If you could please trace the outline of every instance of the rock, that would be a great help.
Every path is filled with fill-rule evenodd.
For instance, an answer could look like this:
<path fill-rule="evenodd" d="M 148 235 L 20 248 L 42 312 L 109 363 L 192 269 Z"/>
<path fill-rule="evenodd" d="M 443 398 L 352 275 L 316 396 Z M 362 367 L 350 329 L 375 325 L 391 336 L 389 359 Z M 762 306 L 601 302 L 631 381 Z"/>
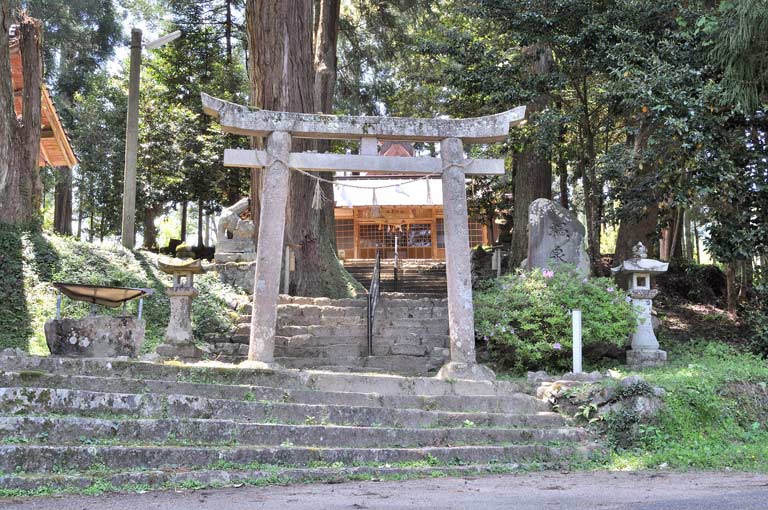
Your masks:
<path fill-rule="evenodd" d="M 585 275 L 589 274 L 590 266 L 584 245 L 585 229 L 574 213 L 564 208 L 554 201 L 542 198 L 536 200 L 529 205 L 528 250 L 526 265 L 526 269 L 541 268 L 552 268 L 559 264 L 571 264 L 575 266 Z"/>
<path fill-rule="evenodd" d="M 161 357 L 158 353 L 154 352 L 152 352 L 143 355 L 139 357 L 140 361 L 155 363 L 159 362 L 161 361 Z"/>
<path fill-rule="evenodd" d="M 637 415 L 640 420 L 646 421 L 655 416 L 663 406 L 661 399 L 653 396 L 634 396 L 622 404 L 628 409 L 632 410 Z"/>
<path fill-rule="evenodd" d="M 640 376 L 636 375 L 631 375 L 633 376 L 628 376 L 622 379 L 619 384 L 623 387 L 627 388 L 643 384 L 647 384 L 644 379 Z"/>
<path fill-rule="evenodd" d="M 5 357 L 19 357 L 28 356 L 28 354 L 25 350 L 18 348 L 7 348 L 0 351 L 0 356 Z"/>
<path fill-rule="evenodd" d="M 551 380 L 546 371 L 542 371 L 530 372 L 530 370 L 527 374 L 527 381 L 535 383 L 545 381 Z"/>
<path fill-rule="evenodd" d="M 82 319 L 75 319 L 67 318 L 47 321 L 44 328 L 47 342 L 51 354 L 62 356 L 100 357 L 115 357 L 120 356 L 137 357 L 144 340 L 145 322 L 132 317 L 90 316 Z"/>

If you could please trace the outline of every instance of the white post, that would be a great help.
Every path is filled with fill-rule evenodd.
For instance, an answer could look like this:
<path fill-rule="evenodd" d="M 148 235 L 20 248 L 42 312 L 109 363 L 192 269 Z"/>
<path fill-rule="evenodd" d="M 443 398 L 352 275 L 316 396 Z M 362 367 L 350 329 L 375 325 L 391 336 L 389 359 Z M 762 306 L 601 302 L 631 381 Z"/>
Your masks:
<path fill-rule="evenodd" d="M 581 310 L 575 309 L 572 312 L 573 338 L 572 336 L 573 356 L 573 373 L 582 373 L 582 314 Z"/>
<path fill-rule="evenodd" d="M 291 134 L 277 131 L 270 134 L 267 144 L 268 163 L 265 172 L 258 240 L 257 244 L 250 339 L 248 360 L 269 364 L 273 364 L 278 299 L 280 287 L 280 270 L 284 240 L 284 232 L 289 181 L 289 169 L 287 163 L 291 147 Z"/>

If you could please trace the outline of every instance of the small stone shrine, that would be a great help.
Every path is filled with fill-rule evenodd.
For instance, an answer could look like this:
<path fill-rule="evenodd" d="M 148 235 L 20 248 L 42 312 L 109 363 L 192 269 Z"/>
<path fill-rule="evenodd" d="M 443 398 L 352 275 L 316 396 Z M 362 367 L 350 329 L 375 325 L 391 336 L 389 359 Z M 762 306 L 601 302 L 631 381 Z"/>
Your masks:
<path fill-rule="evenodd" d="M 651 288 L 651 275 L 666 272 L 669 264 L 660 261 L 647 258 L 647 251 L 642 243 L 638 242 L 633 249 L 633 257 L 625 261 L 620 265 L 611 269 L 613 275 L 628 277 L 628 291 L 634 307 L 640 311 L 637 327 L 632 336 L 631 350 L 627 352 L 627 364 L 633 368 L 640 368 L 660 366 L 666 362 L 667 353 L 659 348 L 659 343 L 652 328 L 652 301 L 659 291 Z"/>
<path fill-rule="evenodd" d="M 193 275 L 202 274 L 204 270 L 199 260 L 187 262 L 165 263 L 160 261 L 159 266 L 162 271 L 173 276 L 173 286 L 165 290 L 170 299 L 170 317 L 165 336 L 165 342 L 157 347 L 156 351 L 161 357 L 168 358 L 193 359 L 200 358 L 202 353 L 194 342 L 192 327 L 191 308 L 192 300 L 199 294 L 194 287 Z"/>
<path fill-rule="evenodd" d="M 590 270 L 589 260 L 584 246 L 585 228 L 578 220 L 575 214 L 552 200 L 542 198 L 533 201 L 529 207 L 528 242 L 528 251 L 527 258 L 523 265 L 527 269 L 539 268 L 550 269 L 560 264 L 570 264 L 575 266 L 587 276 Z"/>

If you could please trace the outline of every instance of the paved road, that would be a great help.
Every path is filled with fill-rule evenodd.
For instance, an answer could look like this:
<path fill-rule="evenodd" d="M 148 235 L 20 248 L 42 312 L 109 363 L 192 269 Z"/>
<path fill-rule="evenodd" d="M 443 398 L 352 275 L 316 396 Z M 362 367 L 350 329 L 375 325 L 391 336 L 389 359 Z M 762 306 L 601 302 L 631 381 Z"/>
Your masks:
<path fill-rule="evenodd" d="M 484 510 L 569 510 L 573 509 L 628 510 L 762 510 L 768 509 L 768 475 L 733 473 L 604 472 L 570 474 L 546 472 L 542 473 L 474 478 L 452 478 L 390 482 L 354 482 L 350 483 L 238 488 L 179 492 L 155 492 L 143 494 L 112 494 L 99 497 L 73 497 L 0 500 L 0 509 L 7 510 L 329 510 L 397 509 Z"/>

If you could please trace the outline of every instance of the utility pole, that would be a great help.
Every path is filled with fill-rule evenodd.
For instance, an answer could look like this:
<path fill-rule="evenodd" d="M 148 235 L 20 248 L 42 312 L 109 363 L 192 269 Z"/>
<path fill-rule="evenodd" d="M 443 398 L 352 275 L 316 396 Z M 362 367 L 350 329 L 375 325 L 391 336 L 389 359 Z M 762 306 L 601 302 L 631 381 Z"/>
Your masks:
<path fill-rule="evenodd" d="M 125 155 L 123 204 L 122 213 L 122 245 L 129 249 L 133 249 L 135 245 L 136 180 L 136 172 L 138 137 L 139 95 L 141 58 L 142 58 L 142 30 L 134 28 L 132 31 L 131 46 L 129 84 Z"/>
<path fill-rule="evenodd" d="M 126 135 L 123 202 L 122 215 L 122 246 L 132 250 L 135 246 L 136 180 L 136 174 L 138 139 L 140 76 L 142 53 L 142 30 L 134 28 L 132 29 L 127 120 L 126 127 Z M 180 37 L 181 31 L 175 31 L 146 45 L 147 49 L 155 49 Z"/>

